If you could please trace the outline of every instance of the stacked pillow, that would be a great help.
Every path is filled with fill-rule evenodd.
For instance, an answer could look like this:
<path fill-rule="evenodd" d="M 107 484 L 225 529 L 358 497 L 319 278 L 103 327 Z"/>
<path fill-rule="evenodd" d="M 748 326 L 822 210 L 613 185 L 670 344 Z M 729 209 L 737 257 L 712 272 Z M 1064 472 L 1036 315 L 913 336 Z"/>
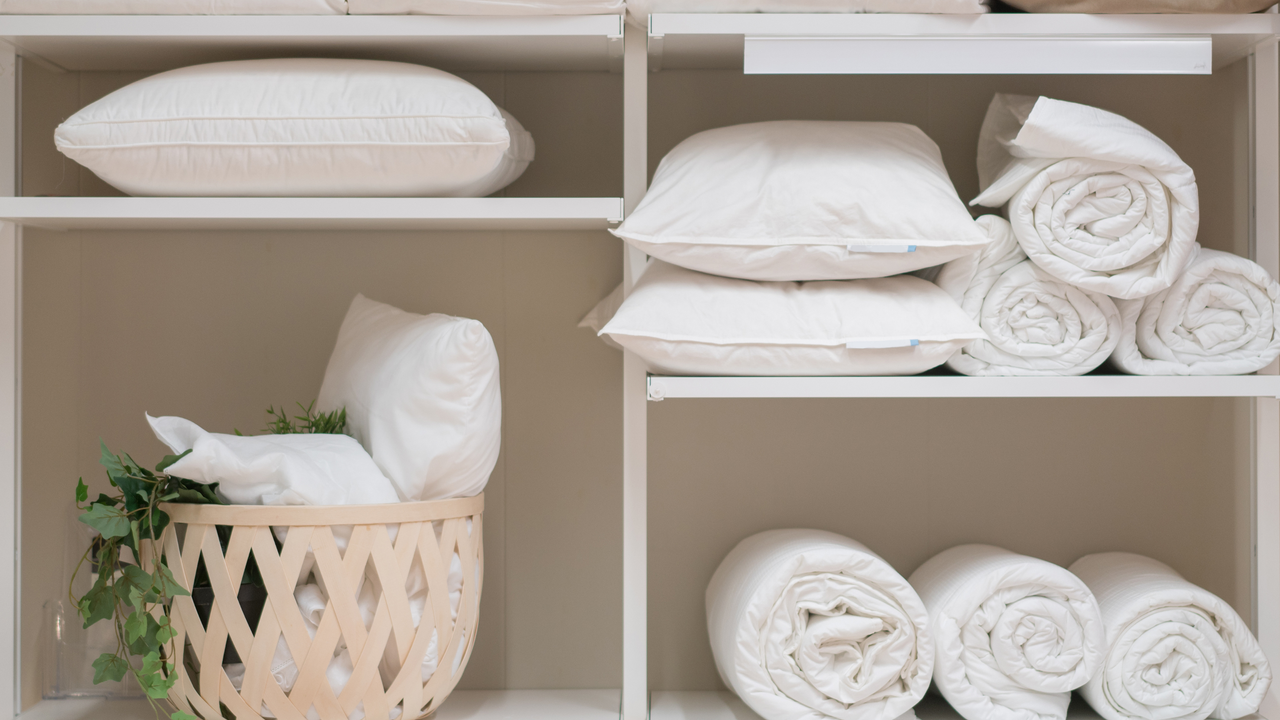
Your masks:
<path fill-rule="evenodd" d="M 661 162 L 647 197 L 614 234 L 657 259 L 615 314 L 599 309 L 584 322 L 646 360 L 655 371 L 679 374 L 779 375 L 885 375 L 918 373 L 940 364 L 956 350 L 984 334 L 950 297 L 928 282 L 903 274 L 978 252 L 990 240 L 973 221 L 948 178 L 937 146 L 917 127 L 896 123 L 786 121 L 735 126 L 699 133 L 680 144 Z"/>
<path fill-rule="evenodd" d="M 517 179 L 534 157 L 533 139 L 520 124 L 473 85 L 447 72 L 410 64 L 367 60 L 315 59 L 275 59 L 214 63 L 160 73 L 127 86 L 80 110 L 56 129 L 56 148 L 126 194 L 152 196 L 478 197 L 494 193 Z"/>

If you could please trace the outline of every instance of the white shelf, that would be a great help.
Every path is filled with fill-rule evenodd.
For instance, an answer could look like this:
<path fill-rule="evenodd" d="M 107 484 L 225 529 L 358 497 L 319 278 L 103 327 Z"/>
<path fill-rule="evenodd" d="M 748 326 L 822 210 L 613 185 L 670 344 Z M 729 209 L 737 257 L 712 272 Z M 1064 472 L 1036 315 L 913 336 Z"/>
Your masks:
<path fill-rule="evenodd" d="M 622 221 L 622 200 L 618 198 L 151 198 L 117 197 L 0 197 L 0 219 L 35 227 L 64 230 L 82 229 L 287 230 L 551 230 L 602 229 Z"/>
<path fill-rule="evenodd" d="M 1130 15 L 1008 14 L 994 13 L 981 15 L 831 14 L 652 14 L 650 21 L 650 67 L 683 68 L 743 67 L 748 73 L 984 74 L 1202 74 L 1239 60 L 1276 31 L 1277 15 Z"/>
<path fill-rule="evenodd" d="M 215 61 L 272 57 L 356 57 L 412 62 L 452 70 L 619 70 L 621 61 L 623 17 L 616 15 L 519 17 L 366 16 L 0 16 L 0 40 L 16 47 L 18 54 L 55 69 L 71 71 L 94 70 L 156 71 Z"/>
<path fill-rule="evenodd" d="M 1280 398 L 1280 375 L 1260 375 L 1199 377 L 1144 377 L 1117 375 L 1033 378 L 941 376 L 926 375 L 905 377 L 691 377 L 649 376 L 648 396 L 651 401 L 680 398 L 1057 398 L 1083 397 L 1255 397 Z"/>
<path fill-rule="evenodd" d="M 650 720 L 761 720 L 759 716 L 750 709 L 733 693 L 726 691 L 659 691 L 652 693 Z M 926 696 L 914 710 L 919 720 L 961 720 L 961 716 L 940 697 L 931 694 Z M 1073 696 L 1068 712 L 1068 720 L 1097 720 L 1100 716 L 1078 696 Z"/>
<path fill-rule="evenodd" d="M 436 720 L 619 720 L 620 690 L 510 690 L 506 691 L 455 691 L 432 717 Z M 146 700 L 123 700 L 78 699 L 74 700 L 45 700 L 18 716 L 22 720 L 154 720 L 155 716 Z"/>

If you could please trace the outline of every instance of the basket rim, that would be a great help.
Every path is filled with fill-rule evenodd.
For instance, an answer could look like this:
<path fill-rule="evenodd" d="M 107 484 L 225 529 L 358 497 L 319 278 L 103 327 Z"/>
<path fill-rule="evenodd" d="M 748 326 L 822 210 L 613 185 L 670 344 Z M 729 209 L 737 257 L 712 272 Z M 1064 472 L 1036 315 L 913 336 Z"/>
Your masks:
<path fill-rule="evenodd" d="M 469 517 L 482 514 L 484 505 L 484 492 L 473 497 L 431 501 L 418 501 L 390 504 L 330 506 L 289 506 L 211 505 L 179 503 L 160 503 L 159 508 L 169 515 L 173 523 L 245 526 L 277 526 L 308 527 L 342 525 L 376 525 L 435 521 Z"/>

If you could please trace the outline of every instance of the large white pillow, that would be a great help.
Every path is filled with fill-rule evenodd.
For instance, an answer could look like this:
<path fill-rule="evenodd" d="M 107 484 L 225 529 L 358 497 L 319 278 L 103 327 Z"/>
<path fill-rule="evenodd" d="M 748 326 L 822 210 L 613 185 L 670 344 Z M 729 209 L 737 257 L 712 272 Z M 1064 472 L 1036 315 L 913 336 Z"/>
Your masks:
<path fill-rule="evenodd" d="M 317 59 L 278 59 L 213 63 L 166 72 L 135 82 L 82 109 L 57 128 L 55 139 L 58 149 L 124 192 L 134 195 L 191 196 L 475 196 L 490 194 L 515 177 L 533 157 L 533 141 L 476 87 L 447 72 L 410 64 L 363 60 Z"/>
<path fill-rule="evenodd" d="M 662 160 L 646 197 L 614 234 L 656 258 L 694 270 L 730 277 L 759 280 L 826 280 L 883 277 L 937 265 L 977 251 L 990 240 L 977 226 L 953 187 L 936 144 L 916 126 L 897 123 L 817 121 L 779 121 L 734 126 L 702 132 L 683 141 Z"/>
<path fill-rule="evenodd" d="M 667 374 L 773 376 L 902 375 L 919 373 L 942 364 L 959 348 L 986 335 L 949 295 L 928 281 L 912 276 L 804 283 L 758 282 L 717 277 L 654 261 L 601 333 L 644 359 L 654 372 Z"/>
<path fill-rule="evenodd" d="M 0 14 L 82 14 L 105 15 L 270 15 L 313 14 L 318 15 L 347 14 L 347 0 L 0 0 Z"/>
<path fill-rule="evenodd" d="M 413 14 L 436 15 L 572 15 L 595 14 L 621 14 L 627 5 L 623 0 L 348 0 L 351 14 Z"/>
<path fill-rule="evenodd" d="M 434 314 L 423 317 L 356 295 L 346 315 L 324 377 L 316 407 L 325 412 L 346 407 L 349 429 L 395 486 L 402 500 L 429 500 L 473 496 L 483 490 L 496 463 L 501 441 L 501 405 L 498 358 L 490 335 L 479 321 Z"/>

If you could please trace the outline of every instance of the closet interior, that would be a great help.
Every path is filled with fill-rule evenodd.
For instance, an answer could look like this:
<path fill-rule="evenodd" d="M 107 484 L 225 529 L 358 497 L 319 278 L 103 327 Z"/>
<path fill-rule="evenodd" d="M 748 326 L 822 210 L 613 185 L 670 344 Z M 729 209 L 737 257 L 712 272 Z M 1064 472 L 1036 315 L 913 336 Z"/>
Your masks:
<path fill-rule="evenodd" d="M 1114 549 L 1154 555 L 1233 605 L 1273 659 L 1280 649 L 1280 368 L 1243 376 L 1135 377 L 1099 371 L 1079 378 L 964 377 L 941 371 L 906 377 L 772 378 L 658 376 L 576 325 L 619 282 L 629 289 L 645 259 L 608 233 L 638 204 L 661 158 L 693 133 L 734 124 L 785 119 L 894 121 L 917 125 L 936 142 L 962 200 L 979 194 L 975 155 L 983 115 L 995 92 L 1041 95 L 1106 108 L 1152 130 L 1194 168 L 1200 189 L 1200 244 L 1252 258 L 1280 278 L 1280 14 L 1226 16 L 653 14 L 644 30 L 615 15 L 547 17 L 324 16 L 312 17 L 0 16 L 0 319 L 0 490 L 13 500 L 0 505 L 0 560 L 0 648 L 0 708 L 29 720 L 142 719 L 150 710 L 137 700 L 44 699 L 58 601 L 63 602 L 78 533 L 71 501 L 76 478 L 104 487 L 97 440 L 149 460 L 162 454 L 142 415 L 181 413 L 209 428 L 256 430 L 266 405 L 314 399 L 348 301 L 357 292 L 411 311 L 478 318 L 493 336 L 502 363 L 504 449 L 486 492 L 485 577 L 478 636 L 462 685 L 436 714 L 442 720 L 749 720 L 756 717 L 724 689 L 708 647 L 704 592 L 719 561 L 743 537 L 770 528 L 811 527 L 857 537 L 906 575 L 938 551 L 962 542 L 987 542 L 1064 565 L 1087 553 Z M 488 198 L 128 198 L 56 151 L 53 128 L 88 103 L 149 74 L 204 62 L 272 57 L 342 57 L 415 62 L 459 74 L 517 117 L 537 140 L 537 158 L 519 181 Z M 930 699 L 918 711 L 922 720 L 959 717 L 943 703 Z M 1074 702 L 1070 717 L 1095 717 L 1086 704 Z"/>

